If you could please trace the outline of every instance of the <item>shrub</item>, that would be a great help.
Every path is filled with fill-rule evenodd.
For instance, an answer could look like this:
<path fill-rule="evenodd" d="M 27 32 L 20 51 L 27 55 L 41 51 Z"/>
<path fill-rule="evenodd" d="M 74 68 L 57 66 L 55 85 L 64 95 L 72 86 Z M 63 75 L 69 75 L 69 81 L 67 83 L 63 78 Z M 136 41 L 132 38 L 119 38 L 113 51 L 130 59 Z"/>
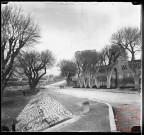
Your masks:
<path fill-rule="evenodd" d="M 87 87 L 85 88 L 90 88 L 87 84 Z"/>
<path fill-rule="evenodd" d="M 134 78 L 130 77 L 129 78 L 127 77 L 128 78 L 124 78 L 119 82 L 124 85 L 129 84 L 134 84 Z"/>
<path fill-rule="evenodd" d="M 105 89 L 108 87 L 106 86 L 100 86 L 100 88 Z"/>
<path fill-rule="evenodd" d="M 73 88 L 80 88 L 80 86 L 73 86 Z"/>
<path fill-rule="evenodd" d="M 99 76 L 97 77 L 98 81 L 102 82 L 106 82 L 107 80 L 106 76 L 104 75 Z"/>
<path fill-rule="evenodd" d="M 132 88 L 133 90 L 134 86 L 121 86 L 118 88 L 123 89 L 128 88 Z"/>
<path fill-rule="evenodd" d="M 95 85 L 93 86 L 91 87 L 93 88 L 97 88 L 97 86 Z"/>
<path fill-rule="evenodd" d="M 85 88 L 84 84 L 82 87 L 83 88 Z"/>

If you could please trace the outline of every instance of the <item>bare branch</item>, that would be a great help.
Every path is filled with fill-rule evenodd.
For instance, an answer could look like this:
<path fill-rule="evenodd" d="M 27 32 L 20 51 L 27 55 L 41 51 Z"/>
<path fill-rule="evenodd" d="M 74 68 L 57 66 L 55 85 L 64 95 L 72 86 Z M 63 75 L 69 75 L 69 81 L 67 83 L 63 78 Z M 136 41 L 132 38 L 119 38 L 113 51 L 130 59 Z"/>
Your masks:
<path fill-rule="evenodd" d="M 5 80 L 3 77 L 3 81 L 6 82 L 6 78 L 8 78 L 8 75 L 12 75 L 10 74 L 13 69 L 13 65 L 16 58 L 22 49 L 22 48 L 28 46 L 26 45 L 31 45 L 36 42 L 39 37 L 40 37 L 40 31 L 38 25 L 35 25 L 32 19 L 28 14 L 28 16 L 24 16 L 22 12 L 22 9 L 20 8 L 12 7 L 7 5 L 3 7 L 1 11 L 1 48 L 1 60 L 2 68 L 1 72 L 3 75 L 1 76 L 5 76 Z"/>
<path fill-rule="evenodd" d="M 117 32 L 112 35 L 111 39 L 111 43 L 115 45 L 117 45 L 123 48 L 123 49 L 127 49 L 131 54 L 132 56 L 132 60 L 133 60 L 136 58 L 134 57 L 135 53 L 135 49 L 141 45 L 141 33 L 138 28 L 126 27 L 128 28 L 123 28 L 121 29 Z"/>
<path fill-rule="evenodd" d="M 25 73 L 29 80 L 30 89 L 33 89 L 38 83 L 42 76 L 44 76 L 46 73 L 46 69 L 50 68 L 54 64 L 55 60 L 53 54 L 49 50 L 45 50 L 47 51 L 44 51 L 40 53 L 36 51 L 26 52 L 22 54 L 18 57 L 18 62 L 19 60 L 20 67 L 24 69 L 24 73 Z M 43 74 L 42 71 L 42 70 L 44 70 Z"/>

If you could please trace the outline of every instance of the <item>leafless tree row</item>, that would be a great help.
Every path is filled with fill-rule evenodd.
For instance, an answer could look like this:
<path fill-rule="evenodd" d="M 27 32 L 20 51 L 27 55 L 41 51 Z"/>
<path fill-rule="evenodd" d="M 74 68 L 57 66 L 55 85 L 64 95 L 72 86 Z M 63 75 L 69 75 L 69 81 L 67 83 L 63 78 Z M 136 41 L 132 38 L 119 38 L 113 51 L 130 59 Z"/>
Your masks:
<path fill-rule="evenodd" d="M 40 54 L 37 52 L 22 53 L 23 49 L 26 47 L 34 45 L 38 40 L 40 37 L 40 28 L 34 22 L 30 15 L 24 15 L 21 8 L 13 7 L 7 5 L 3 7 L 2 6 L 1 13 L 1 96 L 3 96 L 3 93 L 6 87 L 9 80 L 13 74 L 18 65 L 18 56 L 21 61 L 19 61 L 21 65 L 23 65 L 24 72 L 29 79 L 30 88 L 32 89 L 35 87 L 31 85 L 33 85 L 37 84 L 38 80 L 44 75 L 46 71 L 47 65 L 52 65 L 52 61 L 54 60 L 52 53 L 48 50 Z M 38 72 L 44 69 L 44 73 L 43 74 L 39 76 Z M 37 78 L 34 82 L 33 78 Z"/>
<path fill-rule="evenodd" d="M 118 31 L 111 36 L 110 45 L 105 46 L 100 52 L 98 52 L 95 50 L 93 50 L 79 51 L 75 53 L 75 62 L 77 66 L 77 73 L 79 80 L 80 87 L 82 87 L 83 84 L 85 88 L 86 86 L 92 87 L 92 84 L 95 84 L 98 88 L 99 86 L 99 84 L 97 79 L 100 74 L 100 70 L 105 70 L 103 71 L 107 78 L 107 88 L 110 88 L 112 74 L 116 65 L 118 61 L 118 59 L 122 59 L 128 60 L 128 52 L 130 52 L 131 56 L 131 62 L 134 63 L 136 52 L 140 52 L 141 44 L 141 32 L 136 28 L 129 27 L 127 28 L 123 28 Z M 140 70 L 134 67 L 134 64 L 130 64 L 133 66 L 128 65 L 129 69 L 133 72 L 134 81 L 136 86 L 139 82 L 140 74 Z"/>

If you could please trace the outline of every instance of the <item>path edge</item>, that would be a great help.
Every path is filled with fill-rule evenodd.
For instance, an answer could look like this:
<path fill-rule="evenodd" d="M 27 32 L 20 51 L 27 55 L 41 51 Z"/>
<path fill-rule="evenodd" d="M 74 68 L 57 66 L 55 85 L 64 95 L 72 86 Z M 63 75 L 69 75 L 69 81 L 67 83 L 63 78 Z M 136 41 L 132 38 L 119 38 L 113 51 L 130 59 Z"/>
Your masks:
<path fill-rule="evenodd" d="M 48 128 L 40 132 L 56 132 L 65 127 L 77 121 L 81 118 L 81 116 L 77 116 L 73 115 L 73 119 L 72 117 L 71 119 L 66 121 L 54 126 L 55 127 Z"/>
<path fill-rule="evenodd" d="M 97 102 L 106 104 L 109 108 L 109 116 L 110 124 L 111 132 L 118 132 L 116 126 L 114 115 L 112 107 L 109 103 L 103 102 L 96 99 L 92 99 L 93 101 L 97 101 Z"/>

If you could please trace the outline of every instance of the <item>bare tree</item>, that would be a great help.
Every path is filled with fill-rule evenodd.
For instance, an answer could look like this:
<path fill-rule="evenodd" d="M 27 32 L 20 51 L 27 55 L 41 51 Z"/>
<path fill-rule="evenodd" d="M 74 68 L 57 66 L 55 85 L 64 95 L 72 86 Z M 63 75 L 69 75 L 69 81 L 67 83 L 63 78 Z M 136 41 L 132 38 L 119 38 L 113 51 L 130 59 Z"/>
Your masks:
<path fill-rule="evenodd" d="M 136 28 L 134 27 L 135 28 L 131 27 L 126 27 L 128 28 L 123 28 L 121 29 L 117 32 L 112 35 L 111 39 L 111 43 L 115 45 L 117 45 L 123 48 L 124 48 L 130 52 L 132 56 L 131 59 L 131 61 L 135 60 L 135 55 L 138 51 L 139 53 L 141 49 L 141 33 L 137 27 Z"/>
<path fill-rule="evenodd" d="M 76 74 L 78 75 L 78 79 L 80 87 L 82 87 L 82 82 L 80 77 L 82 73 L 82 66 L 83 68 L 80 55 L 81 53 L 82 52 L 78 51 L 76 53 L 75 51 L 74 60 L 74 61 L 77 67 L 77 73 Z"/>
<path fill-rule="evenodd" d="M 77 74 L 79 78 L 81 72 L 80 61 L 79 55 L 80 51 L 76 51 L 78 52 L 75 52 L 74 57 L 74 62 L 76 63 L 77 67 Z"/>
<path fill-rule="evenodd" d="M 106 65 L 107 63 L 107 56 L 106 58 L 107 54 L 107 49 L 109 48 L 106 47 L 102 49 L 99 54 L 99 60 L 100 60 L 102 65 Z"/>
<path fill-rule="evenodd" d="M 13 72 L 13 66 L 15 59 L 22 49 L 23 47 L 31 45 L 37 41 L 37 40 L 40 36 L 40 31 L 37 25 L 35 25 L 30 16 L 31 15 L 25 16 L 22 14 L 22 10 L 20 9 L 9 6 L 8 7 L 7 5 L 3 7 L 1 11 L 1 93 L 3 96 L 3 93 L 7 84 L 7 83 Z"/>
<path fill-rule="evenodd" d="M 86 82 L 85 77 L 86 79 L 85 75 L 86 77 L 86 71 L 88 63 L 87 64 L 85 53 L 84 51 L 79 51 L 75 52 L 75 62 L 77 66 L 77 69 L 78 73 L 77 71 L 79 81 L 80 87 L 83 87 L 83 84 L 85 88 L 86 86 Z"/>
<path fill-rule="evenodd" d="M 104 46 L 106 47 L 102 50 L 101 54 L 102 53 L 101 55 L 105 55 L 105 60 L 107 64 L 103 66 L 104 65 L 101 65 L 105 68 L 105 72 L 107 77 L 107 88 L 110 88 L 111 80 L 112 73 L 117 62 L 117 59 L 121 56 L 126 56 L 126 54 L 125 49 L 119 46 L 115 45 L 110 45 L 112 46 Z M 103 61 L 103 58 L 100 60 Z"/>
<path fill-rule="evenodd" d="M 66 77 L 67 84 L 69 87 L 70 83 L 71 77 L 76 75 L 77 69 L 76 64 L 73 62 L 69 60 L 61 60 L 58 64 L 59 69 L 60 67 L 61 72 L 61 76 Z"/>
<path fill-rule="evenodd" d="M 103 48 L 101 52 L 97 52 L 96 50 L 90 50 L 80 51 L 75 53 L 75 62 L 77 66 L 78 71 L 77 75 L 78 73 L 79 82 L 82 88 L 82 85 L 84 85 L 84 87 L 87 87 L 87 84 L 91 89 L 93 81 L 94 79 L 96 85 L 98 89 L 99 88 L 98 77 L 101 73 L 100 74 L 100 70 L 104 70 L 107 77 L 107 88 L 110 88 L 111 80 L 112 73 L 117 62 L 117 60 L 120 56 L 122 57 L 126 57 L 127 59 L 127 54 L 125 51 L 125 49 L 119 46 L 115 45 L 111 45 L 109 46 L 105 46 L 105 48 Z"/>
<path fill-rule="evenodd" d="M 137 87 L 139 82 L 140 74 L 140 70 L 136 69 L 134 61 L 135 60 L 135 56 L 137 52 L 140 53 L 141 47 L 141 33 L 139 29 L 137 28 L 127 27 L 129 28 L 123 28 L 116 33 L 113 34 L 111 38 L 111 43 L 119 46 L 123 48 L 124 48 L 130 52 L 132 56 L 131 59 L 131 65 L 128 66 L 131 68 L 129 68 L 133 73 L 133 75 L 135 82 L 136 89 Z"/>
<path fill-rule="evenodd" d="M 19 55 L 18 58 L 19 64 L 19 68 L 22 68 L 23 70 L 23 71 L 28 78 L 29 82 L 30 89 L 33 93 L 39 81 L 46 73 L 46 69 L 47 69 L 53 66 L 53 65 L 55 61 L 55 59 L 51 51 L 47 50 L 45 51 L 43 51 L 40 53 L 36 51 L 27 52 L 22 55 Z"/>
<path fill-rule="evenodd" d="M 86 86 L 87 88 L 87 84 L 91 89 L 92 85 L 94 79 L 97 86 L 97 76 L 96 78 L 99 68 L 98 64 L 99 65 L 100 64 L 99 61 L 99 53 L 95 50 L 84 50 L 86 51 L 81 51 L 80 53 L 80 51 L 75 53 L 75 60 L 79 73 L 78 71 L 78 75 L 80 86 L 81 88 L 83 83 L 85 88 Z M 88 82 L 88 84 L 85 83 Z"/>

